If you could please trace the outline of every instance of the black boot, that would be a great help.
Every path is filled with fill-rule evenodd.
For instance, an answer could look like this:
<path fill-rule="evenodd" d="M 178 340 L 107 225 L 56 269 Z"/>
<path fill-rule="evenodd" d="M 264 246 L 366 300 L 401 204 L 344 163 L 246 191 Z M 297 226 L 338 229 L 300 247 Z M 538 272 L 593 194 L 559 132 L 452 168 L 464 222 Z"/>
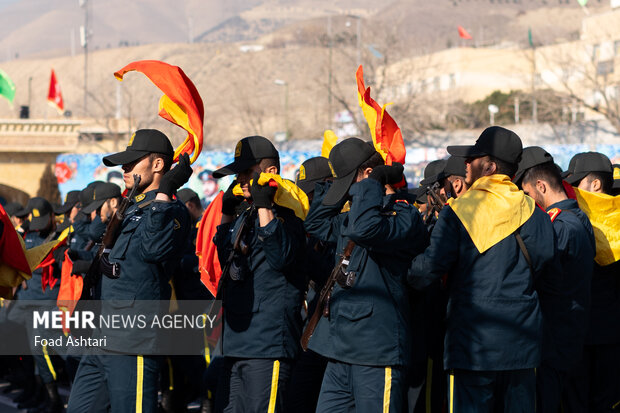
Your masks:
<path fill-rule="evenodd" d="M 201 404 L 200 413 L 212 413 L 213 411 L 213 401 L 205 397 L 201 399 Z"/>
<path fill-rule="evenodd" d="M 57 386 L 56 382 L 52 382 L 50 383 L 46 383 L 45 385 L 47 396 L 45 407 L 43 411 L 45 413 L 61 413 L 64 406 L 62 401 L 58 393 Z"/>
<path fill-rule="evenodd" d="M 41 378 L 38 375 L 34 377 L 36 382 L 35 385 L 35 389 L 31 397 L 23 402 L 18 404 L 18 409 L 25 409 L 32 408 L 37 406 L 45 400 L 45 389 Z"/>

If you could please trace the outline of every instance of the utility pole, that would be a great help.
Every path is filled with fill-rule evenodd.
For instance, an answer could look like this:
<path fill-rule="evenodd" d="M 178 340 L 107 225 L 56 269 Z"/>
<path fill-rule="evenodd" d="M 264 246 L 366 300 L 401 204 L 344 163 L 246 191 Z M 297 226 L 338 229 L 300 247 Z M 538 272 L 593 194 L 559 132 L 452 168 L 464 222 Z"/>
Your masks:
<path fill-rule="evenodd" d="M 84 117 L 88 114 L 87 102 L 88 90 L 88 39 L 89 35 L 88 24 L 88 0 L 79 0 L 80 7 L 84 8 L 84 25 L 80 27 L 81 43 L 84 50 L 84 90 L 83 103 Z"/>
<path fill-rule="evenodd" d="M 333 38 L 332 29 L 332 16 L 328 14 L 328 24 L 327 28 L 328 34 L 328 116 L 327 121 L 328 129 L 332 129 L 333 109 L 332 104 L 333 100 L 332 93 L 332 69 L 333 71 L 332 62 L 332 55 L 333 45 L 332 36 Z"/>

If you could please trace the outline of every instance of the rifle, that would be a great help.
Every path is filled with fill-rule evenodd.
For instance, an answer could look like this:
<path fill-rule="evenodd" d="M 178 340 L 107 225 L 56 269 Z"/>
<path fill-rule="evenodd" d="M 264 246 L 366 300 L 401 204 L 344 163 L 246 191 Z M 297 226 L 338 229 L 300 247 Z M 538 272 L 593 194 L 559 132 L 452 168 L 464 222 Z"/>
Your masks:
<path fill-rule="evenodd" d="M 346 271 L 352 251 L 355 246 L 354 241 L 349 241 L 346 245 L 339 261 L 330 274 L 320 293 L 316 308 L 304 330 L 301 339 L 301 345 L 304 351 L 307 351 L 309 341 L 315 330 L 321 317 L 329 317 L 329 301 L 334 287 L 337 281 L 341 285 L 343 277 L 346 277 L 344 281 L 344 288 L 351 287 L 353 283 L 352 274 L 347 273 Z"/>
<path fill-rule="evenodd" d="M 238 252 L 246 256 L 249 252 L 249 247 L 245 242 L 243 238 L 251 220 L 254 214 L 255 206 L 251 205 L 244 219 L 240 224 L 233 243 L 233 247 L 230 252 L 228 257 L 222 270 L 215 298 L 211 304 L 207 313 L 208 317 L 212 316 L 212 312 L 217 301 L 222 299 L 225 284 L 232 264 L 235 256 Z"/>
<path fill-rule="evenodd" d="M 141 179 L 139 175 L 133 174 L 134 183 L 132 188 L 127 197 L 123 198 L 115 213 L 110 217 L 100 246 L 86 274 L 85 273 L 81 299 L 88 299 L 91 295 L 90 290 L 96 283 L 101 276 L 100 263 L 104 253 L 108 253 L 113 246 L 118 236 L 118 233 L 125 216 L 126 211 L 130 204 L 136 192 Z"/>
<path fill-rule="evenodd" d="M 428 224 L 436 212 L 439 213 L 442 209 L 445 203 L 443 202 L 438 194 L 438 192 L 441 187 L 439 182 L 435 182 L 432 186 L 427 187 L 426 191 L 427 195 L 430 199 L 430 209 L 428 210 L 428 214 L 425 220 L 425 223 Z"/>

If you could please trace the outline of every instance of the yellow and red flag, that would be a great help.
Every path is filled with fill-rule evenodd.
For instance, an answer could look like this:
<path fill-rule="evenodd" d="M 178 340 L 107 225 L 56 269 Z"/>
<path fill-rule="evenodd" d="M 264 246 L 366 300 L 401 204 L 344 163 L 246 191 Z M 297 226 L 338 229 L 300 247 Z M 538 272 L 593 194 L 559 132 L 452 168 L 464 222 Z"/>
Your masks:
<path fill-rule="evenodd" d="M 322 145 L 321 156 L 325 158 L 329 158 L 329 154 L 331 150 L 336 144 L 338 140 L 338 138 L 335 133 L 331 130 L 325 130 L 324 135 L 324 139 Z"/>
<path fill-rule="evenodd" d="M 59 83 L 57 80 L 54 69 L 52 69 L 51 72 L 50 82 L 47 99 L 50 105 L 56 109 L 61 115 L 64 113 L 64 104 L 60 87 Z"/>
<path fill-rule="evenodd" d="M 466 40 L 470 40 L 473 39 L 471 35 L 461 26 L 458 26 L 457 29 L 460 37 Z"/>
<path fill-rule="evenodd" d="M 124 74 L 130 71 L 137 71 L 142 73 L 146 76 L 164 93 L 159 102 L 159 116 L 182 128 L 188 132 L 186 139 L 180 146 L 175 149 L 174 161 L 177 161 L 180 155 L 186 153 L 190 154 L 190 163 L 194 162 L 202 151 L 203 139 L 204 105 L 201 98 L 193 82 L 188 78 L 180 67 L 171 65 L 164 62 L 153 60 L 144 60 L 131 63 L 113 74 L 119 80 L 123 79 Z"/>
<path fill-rule="evenodd" d="M 217 228 L 220 223 L 222 216 L 222 211 L 221 213 L 223 192 L 221 190 L 206 209 L 199 224 L 196 242 L 196 254 L 199 260 L 199 268 L 201 276 L 201 280 L 214 297 L 217 295 L 217 289 L 222 271 L 217 252 L 217 249 L 213 241 Z"/>
<path fill-rule="evenodd" d="M 385 104 L 382 108 L 370 95 L 370 87 L 365 88 L 363 77 L 363 67 L 360 65 L 356 73 L 359 104 L 361 108 L 369 126 L 375 148 L 384 158 L 386 164 L 390 165 L 394 162 L 404 164 L 405 160 L 406 150 L 401 131 L 397 124 L 385 109 Z"/>

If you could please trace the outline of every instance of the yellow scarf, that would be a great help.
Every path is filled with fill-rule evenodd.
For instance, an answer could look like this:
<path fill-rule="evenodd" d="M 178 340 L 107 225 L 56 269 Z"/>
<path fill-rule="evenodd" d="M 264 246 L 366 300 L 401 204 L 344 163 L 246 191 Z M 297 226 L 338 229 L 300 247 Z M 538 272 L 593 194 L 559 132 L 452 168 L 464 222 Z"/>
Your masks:
<path fill-rule="evenodd" d="M 595 262 L 601 266 L 605 266 L 620 260 L 620 196 L 613 196 L 605 194 L 594 193 L 579 189 L 575 187 L 575 193 L 579 206 L 589 218 L 593 227 L 596 244 L 596 251 Z"/>
<path fill-rule="evenodd" d="M 479 252 L 484 252 L 513 233 L 532 216 L 535 208 L 535 203 L 533 199 L 527 196 L 514 185 L 508 176 L 496 174 L 479 178 L 464 195 L 450 202 L 451 207 L 464 226 Z"/>
<path fill-rule="evenodd" d="M 272 178 L 278 185 L 274 198 L 274 203 L 293 210 L 296 216 L 303 220 L 306 218 L 309 208 L 309 203 L 307 195 L 297 186 L 291 181 L 283 179 L 280 175 L 267 173 L 261 173 L 258 182 L 261 185 L 266 185 Z M 238 183 L 233 189 L 233 194 L 239 196 L 243 196 L 243 192 Z"/>

